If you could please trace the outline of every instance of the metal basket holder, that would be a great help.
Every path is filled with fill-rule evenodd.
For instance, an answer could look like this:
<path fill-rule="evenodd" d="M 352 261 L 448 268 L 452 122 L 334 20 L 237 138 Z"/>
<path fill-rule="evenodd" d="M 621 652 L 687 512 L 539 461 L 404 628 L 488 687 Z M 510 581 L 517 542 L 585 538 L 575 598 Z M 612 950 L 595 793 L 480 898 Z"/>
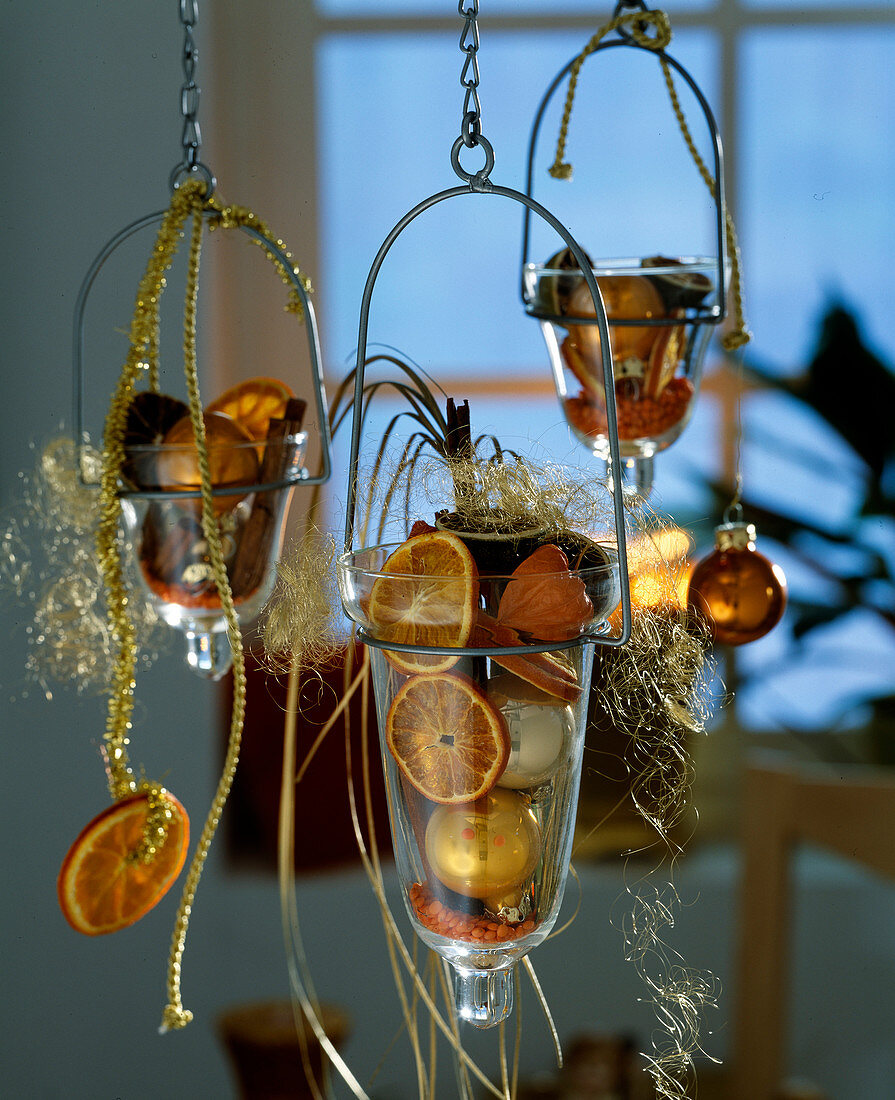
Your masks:
<path fill-rule="evenodd" d="M 241 224 L 236 227 L 262 246 L 282 267 L 302 303 L 321 446 L 320 472 L 314 475 L 304 466 L 288 477 L 274 482 L 254 483 L 249 486 L 230 486 L 218 492 L 229 495 L 243 491 L 262 492 L 286 488 L 294 484 L 317 485 L 328 482 L 332 471 L 332 448 L 319 337 L 315 313 L 308 294 L 294 268 L 294 262 L 273 239 L 251 226 Z M 86 309 L 91 291 L 104 264 L 121 245 L 140 230 L 161 222 L 166 211 L 158 211 L 136 220 L 110 239 L 93 261 L 81 285 L 75 306 L 73 341 L 74 384 L 73 397 L 73 424 L 79 459 L 78 465 L 83 479 L 85 441 L 84 408 L 86 385 L 84 362 L 84 336 Z M 119 495 L 123 498 L 162 500 L 201 498 L 201 490 L 140 490 L 121 487 Z M 212 194 L 216 180 L 204 166 L 201 166 Z M 211 218 L 219 216 L 215 210 L 205 210 L 204 217 Z"/>
<path fill-rule="evenodd" d="M 654 56 L 660 64 L 664 62 L 679 74 L 693 93 L 703 114 L 711 140 L 715 184 L 713 198 L 715 208 L 717 300 L 712 306 L 694 307 L 692 317 L 687 318 L 687 324 L 695 326 L 722 324 L 727 315 L 728 255 L 722 142 L 712 110 L 697 83 L 685 67 L 662 48 L 639 43 L 624 25 L 616 26 L 617 38 L 600 42 L 588 52 L 593 53 L 620 48 L 639 50 Z M 580 55 L 575 55 L 557 74 L 543 95 L 533 121 L 528 148 L 525 191 L 527 197 L 533 197 L 535 162 L 540 131 L 548 107 L 555 93 L 569 76 Z M 526 289 L 525 273 L 529 260 L 532 207 L 527 206 L 523 214 L 520 296 L 527 313 L 543 323 L 562 324 L 569 319 L 545 310 L 539 299 L 530 297 Z M 610 326 L 658 327 L 669 324 L 665 318 L 611 319 Z M 619 0 L 612 18 L 617 19 L 628 9 L 651 12 L 641 0 Z M 593 319 L 575 317 L 575 326 L 600 325 L 601 342 L 605 340 L 600 316 Z M 610 465 L 616 465 L 617 458 L 611 449 Z M 590 267 L 586 263 L 580 267 L 586 276 Z M 581 262 L 576 252 L 575 259 Z"/>
<path fill-rule="evenodd" d="M 472 98 L 474 108 L 465 110 L 460 135 L 452 147 L 451 162 L 454 172 L 465 184 L 439 192 L 425 199 L 408 212 L 389 233 L 375 257 L 364 288 L 360 314 L 346 502 L 344 548 L 345 554 L 352 553 L 357 504 L 358 472 L 369 312 L 376 280 L 386 256 L 397 239 L 418 216 L 442 202 L 472 195 L 483 198 L 504 198 L 524 206 L 526 219 L 533 214 L 545 221 L 561 238 L 579 263 L 594 303 L 601 336 L 603 369 L 607 378 L 613 377 L 607 317 L 598 285 L 582 249 L 565 226 L 549 211 L 528 194 L 492 183 L 489 177 L 494 164 L 493 147 L 481 133 L 476 89 L 478 74 L 475 52 L 478 46 L 478 30 L 474 19 L 478 9 L 477 0 L 470 0 L 470 8 L 466 11 L 461 0 L 458 11 L 467 18 L 459 43 L 467 56 L 460 82 L 467 89 L 467 108 Z M 612 488 L 614 521 L 618 550 L 622 616 L 622 628 L 617 636 L 592 634 L 580 636 L 569 642 L 486 648 L 413 647 L 393 642 L 381 642 L 362 629 L 357 630 L 359 639 L 371 647 L 439 654 L 487 656 L 496 653 L 528 653 L 569 648 L 584 641 L 607 646 L 622 646 L 630 639 L 631 609 L 625 538 L 625 519 L 614 391 L 610 385 L 607 389 L 607 411 L 611 456 L 610 484 Z M 466 171 L 459 162 L 463 146 L 482 149 L 486 163 L 475 173 Z"/>
<path fill-rule="evenodd" d="M 302 303 L 310 357 L 311 371 L 321 443 L 320 474 L 312 475 L 304 466 L 277 482 L 234 487 L 220 492 L 262 492 L 286 488 L 293 484 L 318 485 L 328 481 L 332 470 L 332 448 L 316 317 L 311 302 L 291 259 L 277 242 L 253 226 L 238 223 L 237 228 L 258 243 L 281 268 Z M 183 81 L 180 91 L 180 108 L 183 124 L 181 141 L 182 159 L 170 172 L 169 187 L 172 192 L 189 179 L 204 182 L 206 204 L 213 198 L 217 179 L 201 158 L 201 132 L 198 120 L 200 89 L 196 82 L 197 51 L 194 30 L 199 18 L 199 0 L 179 0 L 179 20 L 183 31 L 182 64 Z M 85 437 L 83 424 L 85 387 L 84 366 L 84 331 L 87 302 L 96 279 L 107 260 L 125 241 L 144 228 L 162 221 L 166 211 L 159 211 L 136 220 L 113 237 L 97 255 L 83 279 L 75 305 L 73 344 L 73 422 L 80 477 L 84 480 Z M 135 490 L 122 488 L 119 495 L 124 498 L 164 500 L 202 497 L 201 489 L 170 492 L 162 490 Z M 219 213 L 208 208 L 203 215 L 210 219 Z"/>
<path fill-rule="evenodd" d="M 238 228 L 264 250 L 302 306 L 320 441 L 319 473 L 313 474 L 299 460 L 286 465 L 276 480 L 258 480 L 250 483 L 210 489 L 212 497 L 254 494 L 259 499 L 299 485 L 317 486 L 329 481 L 332 471 L 332 445 L 317 324 L 313 306 L 295 264 L 280 242 L 271 238 L 263 223 L 252 225 L 236 218 L 224 228 Z M 184 32 L 182 60 L 183 76 L 180 99 L 183 122 L 182 159 L 169 174 L 169 187 L 173 193 L 188 181 L 197 181 L 204 186 L 202 217 L 207 220 L 220 218 L 225 209 L 212 202 L 217 182 L 212 172 L 200 159 L 201 137 L 197 116 L 200 92 L 195 80 L 197 53 L 193 31 L 198 18 L 198 0 L 179 0 L 180 20 Z M 74 310 L 73 347 L 73 431 L 78 476 L 83 484 L 96 484 L 96 475 L 88 476 L 86 459 L 88 444 L 84 422 L 86 386 L 84 362 L 85 317 L 90 294 L 104 265 L 118 248 L 141 230 L 153 225 L 160 225 L 168 212 L 163 210 L 138 218 L 110 239 L 92 262 L 80 286 Z M 178 626 L 187 636 L 187 663 L 199 674 L 216 680 L 225 673 L 232 659 L 232 648 L 224 632 L 225 618 L 197 612 L 194 618 L 185 612 L 176 616 Z M 154 502 L 202 499 L 203 488 L 135 488 L 120 483 L 116 494 L 123 500 Z M 304 443 L 308 434 L 303 431 L 290 437 L 292 441 Z"/>
<path fill-rule="evenodd" d="M 618 39 L 600 42 L 591 53 L 620 48 L 639 50 L 665 62 L 681 76 L 693 93 L 703 113 L 711 139 L 715 182 L 714 202 L 717 245 L 718 302 L 713 306 L 696 312 L 696 319 L 691 323 L 719 325 L 726 316 L 726 294 L 727 290 L 724 182 L 722 142 L 712 110 L 696 81 L 683 65 L 661 48 L 654 48 L 638 43 L 624 27 L 618 27 Z M 569 75 L 579 55 L 575 55 L 557 74 L 545 92 L 537 109 L 530 134 L 527 160 L 525 193 L 530 198 L 534 191 L 534 167 L 541 126 L 547 109 L 555 93 Z M 523 212 L 522 271 L 529 260 L 531 207 Z M 546 320 L 563 321 L 561 317 L 542 311 L 536 312 L 526 293 L 523 280 L 519 291 L 528 313 Z M 661 326 L 664 319 L 612 320 L 611 325 L 648 326 Z M 613 17 L 618 17 L 625 8 L 637 7 L 645 12 L 650 11 L 644 4 L 621 1 L 616 7 Z M 586 324 L 585 320 L 576 318 L 576 324 Z"/>

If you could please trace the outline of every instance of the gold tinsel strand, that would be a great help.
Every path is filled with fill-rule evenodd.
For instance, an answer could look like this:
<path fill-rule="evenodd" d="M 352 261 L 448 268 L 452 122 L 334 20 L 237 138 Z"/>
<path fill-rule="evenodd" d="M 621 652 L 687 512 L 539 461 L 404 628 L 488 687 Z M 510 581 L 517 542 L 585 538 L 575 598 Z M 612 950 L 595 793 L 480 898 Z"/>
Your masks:
<path fill-rule="evenodd" d="M 213 230 L 218 227 L 224 228 L 245 227 L 257 232 L 270 241 L 275 241 L 276 246 L 291 263 L 292 257 L 282 240 L 274 238 L 266 223 L 250 210 L 242 206 L 230 205 L 225 206 L 212 199 L 208 206 L 218 214 L 210 220 L 210 228 Z M 275 255 L 264 241 L 253 237 L 254 243 L 258 245 L 273 264 L 289 289 L 289 299 L 285 308 L 301 319 L 304 317 L 304 305 L 298 291 L 292 284 L 290 274 L 298 279 L 306 293 L 311 293 L 313 289 L 311 279 L 296 266 L 286 269 L 279 257 Z"/>
<path fill-rule="evenodd" d="M 165 271 L 170 267 L 184 223 L 191 209 L 202 209 L 203 187 L 196 181 L 191 181 L 175 192 L 159 229 L 155 246 L 140 284 L 130 331 L 130 350 L 111 400 L 105 423 L 99 504 L 100 516 L 96 539 L 98 560 L 105 585 L 109 627 L 117 653 L 109 697 L 105 736 L 110 791 L 114 800 L 136 791 L 136 783 L 130 766 L 127 749 L 133 701 L 136 648 L 135 631 L 129 614 L 128 595 L 121 558 L 120 535 L 121 505 L 118 493 L 120 473 L 124 460 L 124 439 L 127 411 L 133 397 L 137 378 L 145 368 L 144 357 L 152 346 Z"/>
<path fill-rule="evenodd" d="M 165 287 L 165 273 L 171 264 L 187 218 L 192 215 L 193 224 L 184 315 L 184 363 L 202 490 L 202 522 L 233 655 L 233 701 L 230 736 L 223 770 L 211 808 L 191 862 L 175 924 L 168 967 L 168 1003 L 163 1014 L 162 1030 L 184 1027 L 193 1017 L 182 1005 L 180 990 L 181 963 L 192 905 L 201 873 L 237 768 L 245 708 L 245 670 L 241 635 L 222 553 L 220 535 L 212 504 L 212 488 L 196 365 L 196 312 L 202 229 L 205 216 L 209 214 L 212 228 L 248 227 L 270 241 L 274 240 L 264 222 L 244 207 L 223 207 L 215 200 L 206 200 L 204 182 L 190 179 L 174 191 L 168 211 L 164 215 L 145 274 L 139 286 L 130 333 L 130 350 L 109 405 L 105 426 L 99 500 L 100 518 L 96 539 L 99 564 L 105 585 L 109 631 L 117 653 L 109 698 L 105 740 L 110 790 L 115 800 L 140 789 L 150 793 L 150 811 L 143 840 L 134 857 L 150 860 L 164 839 L 170 814 L 165 811 L 162 788 L 135 779 L 126 753 L 132 713 L 137 645 L 121 557 L 119 479 L 125 456 L 124 438 L 127 413 L 141 375 L 145 373 L 150 389 L 159 389 L 159 302 Z M 290 277 L 297 277 L 306 292 L 311 292 L 310 281 L 295 266 L 288 269 L 264 241 L 252 235 L 290 290 L 286 309 L 303 317 L 303 305 Z M 291 261 L 281 240 L 275 245 Z"/>

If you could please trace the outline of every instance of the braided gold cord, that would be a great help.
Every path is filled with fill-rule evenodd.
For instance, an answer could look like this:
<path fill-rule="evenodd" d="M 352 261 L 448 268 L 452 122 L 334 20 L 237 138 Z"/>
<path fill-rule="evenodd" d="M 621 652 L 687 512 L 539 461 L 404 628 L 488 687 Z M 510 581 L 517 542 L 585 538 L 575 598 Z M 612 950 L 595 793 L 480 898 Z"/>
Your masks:
<path fill-rule="evenodd" d="M 572 179 L 572 165 L 564 161 L 571 115 L 580 71 L 586 59 L 596 50 L 603 38 L 623 25 L 638 45 L 657 51 L 664 50 L 671 40 L 672 33 L 668 16 L 663 11 L 626 12 L 604 25 L 587 43 L 570 68 L 569 84 L 560 125 L 554 161 L 548 172 L 556 179 Z M 721 343 L 725 350 L 732 351 L 747 344 L 751 338 L 744 316 L 741 282 L 740 252 L 734 222 L 725 202 L 724 207 L 725 235 L 731 266 L 731 280 L 730 291 L 733 305 L 734 321 L 732 329 L 722 337 Z M 670 67 L 664 57 L 659 58 L 673 110 L 683 138 L 698 171 L 713 198 L 717 200 L 717 185 L 697 150 L 678 97 Z M 647 33 L 649 26 L 656 28 L 654 36 Z"/>
<path fill-rule="evenodd" d="M 158 309 L 156 309 L 150 333 L 147 359 L 148 363 L 148 386 L 151 391 L 158 393 L 160 389 L 160 359 L 159 355 L 160 337 L 160 329 Z M 160 293 L 165 289 L 166 281 L 162 278 Z"/>
<path fill-rule="evenodd" d="M 585 46 L 570 68 L 569 84 L 562 117 L 554 162 L 548 172 L 556 179 L 572 179 L 572 165 L 563 161 L 572 109 L 580 71 L 587 57 L 592 54 L 607 35 L 623 26 L 638 44 L 651 49 L 663 49 L 671 42 L 671 28 L 667 15 L 663 11 L 627 12 L 615 17 L 598 30 Z M 646 32 L 651 25 L 655 28 L 655 35 L 651 36 Z"/>
<path fill-rule="evenodd" d="M 233 698 L 228 746 L 223 769 L 213 801 L 189 868 L 176 918 L 169 957 L 167 983 L 168 1003 L 162 1013 L 162 1031 L 185 1027 L 192 1019 L 192 1012 L 183 1008 L 180 989 L 181 966 L 192 906 L 206 859 L 232 785 L 238 765 L 245 711 L 245 665 L 241 634 L 225 565 L 218 525 L 213 508 L 212 487 L 202 406 L 198 385 L 196 349 L 196 317 L 203 222 L 203 211 L 197 208 L 193 215 L 185 305 L 183 353 L 191 419 L 196 446 L 202 493 L 202 525 L 221 606 L 227 620 L 227 631 L 233 659 Z"/>
<path fill-rule="evenodd" d="M 733 300 L 734 326 L 722 339 L 722 346 L 729 352 L 748 343 L 751 337 L 746 325 L 743 308 L 741 284 L 740 251 L 733 219 L 725 203 L 724 209 L 726 242 L 731 265 L 731 279 L 730 292 Z M 672 107 L 685 143 L 699 173 L 706 185 L 712 198 L 717 200 L 717 184 L 699 153 L 694 141 L 679 100 L 670 67 L 664 58 L 659 58 Z"/>

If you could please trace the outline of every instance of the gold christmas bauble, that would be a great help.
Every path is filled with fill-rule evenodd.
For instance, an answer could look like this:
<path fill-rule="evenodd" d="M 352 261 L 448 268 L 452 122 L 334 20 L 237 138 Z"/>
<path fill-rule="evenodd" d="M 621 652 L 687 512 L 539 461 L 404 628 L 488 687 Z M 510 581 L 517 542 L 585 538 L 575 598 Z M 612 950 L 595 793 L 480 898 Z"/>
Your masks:
<path fill-rule="evenodd" d="M 541 845 L 539 827 L 524 797 L 512 790 L 494 788 L 488 795 L 474 803 L 461 806 L 440 806 L 433 814 L 426 829 L 425 840 L 426 855 L 433 874 L 447 887 L 459 894 L 488 902 L 511 897 L 520 898 L 540 856 Z"/>

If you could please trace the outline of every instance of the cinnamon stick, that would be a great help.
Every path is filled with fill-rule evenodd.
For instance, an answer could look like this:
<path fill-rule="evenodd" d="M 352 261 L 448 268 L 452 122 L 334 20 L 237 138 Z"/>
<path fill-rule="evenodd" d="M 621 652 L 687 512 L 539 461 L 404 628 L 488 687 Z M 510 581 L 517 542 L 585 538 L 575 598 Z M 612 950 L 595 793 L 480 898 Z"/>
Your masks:
<path fill-rule="evenodd" d="M 454 399 L 449 397 L 447 401 L 446 414 L 447 430 L 445 436 L 445 450 L 448 457 L 471 458 L 472 450 L 469 403 L 467 399 L 458 407 L 455 403 Z"/>
<path fill-rule="evenodd" d="M 445 456 L 449 459 L 472 461 L 473 449 L 471 436 L 469 403 L 465 400 L 458 408 L 452 398 L 448 398 L 446 409 Z M 455 506 L 458 512 L 463 512 L 467 502 L 463 499 L 467 491 L 458 479 L 456 472 L 452 470 L 454 485 Z"/>
<path fill-rule="evenodd" d="M 277 526 L 277 507 L 279 490 L 270 490 L 255 494 L 251 511 L 241 534 L 231 570 L 230 583 L 234 599 L 244 598 L 252 593 L 263 579 Z M 302 398 L 289 398 L 282 418 L 270 418 L 258 481 L 262 484 L 276 482 L 283 478 L 293 456 L 293 448 L 286 445 L 285 440 L 300 430 L 307 405 Z"/>

